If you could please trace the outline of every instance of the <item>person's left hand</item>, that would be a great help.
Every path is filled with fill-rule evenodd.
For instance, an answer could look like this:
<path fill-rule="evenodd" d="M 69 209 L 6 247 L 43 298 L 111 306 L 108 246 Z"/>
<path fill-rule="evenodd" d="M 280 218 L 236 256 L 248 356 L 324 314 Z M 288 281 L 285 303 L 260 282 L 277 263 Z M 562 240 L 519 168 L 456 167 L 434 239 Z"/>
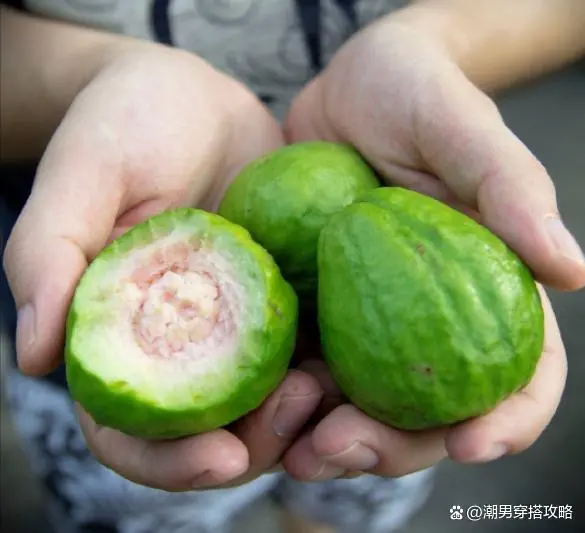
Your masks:
<path fill-rule="evenodd" d="M 375 24 L 354 36 L 338 53 L 327 68 L 304 89 L 294 101 L 284 126 L 289 143 L 319 139 L 353 144 L 387 182 L 431 195 L 469 214 L 504 240 L 529 265 L 538 281 L 563 290 L 575 290 L 585 286 L 585 262 L 573 237 L 565 228 L 558 213 L 554 186 L 545 169 L 504 123 L 494 103 L 470 82 L 442 48 L 415 32 Z M 551 305 L 542 289 L 546 318 L 546 345 L 532 383 L 486 415 L 450 427 L 420 432 L 400 432 L 368 417 L 352 405 L 344 403 L 323 363 L 311 362 L 303 369 L 313 371 L 330 397 L 323 419 L 288 450 L 282 463 L 293 477 L 304 480 L 322 480 L 362 471 L 384 476 L 400 476 L 429 467 L 447 456 L 459 462 L 485 462 L 529 448 L 549 424 L 558 406 L 566 380 L 566 355 Z"/>

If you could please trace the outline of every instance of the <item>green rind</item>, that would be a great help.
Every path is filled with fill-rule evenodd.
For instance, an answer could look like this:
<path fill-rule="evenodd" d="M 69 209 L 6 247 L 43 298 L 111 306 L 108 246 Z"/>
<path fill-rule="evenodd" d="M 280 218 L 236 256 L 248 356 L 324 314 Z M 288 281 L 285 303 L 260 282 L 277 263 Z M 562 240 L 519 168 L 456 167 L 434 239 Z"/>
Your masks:
<path fill-rule="evenodd" d="M 117 429 L 127 434 L 143 438 L 175 438 L 209 431 L 231 423 L 259 406 L 284 378 L 294 349 L 297 323 L 297 298 L 291 286 L 283 279 L 275 262 L 263 248 L 252 240 L 248 232 L 216 215 L 193 209 L 184 208 L 163 213 L 135 227 L 108 246 L 89 266 L 79 284 L 68 315 L 65 357 L 69 389 L 73 398 L 80 403 L 98 424 Z M 191 235 L 213 243 L 213 249 L 229 255 L 240 283 L 244 286 L 248 303 L 243 313 L 247 318 L 244 331 L 239 334 L 237 352 L 230 359 L 235 367 L 228 377 L 211 373 L 205 376 L 205 394 L 197 394 L 198 383 L 203 384 L 200 375 L 188 391 L 179 391 L 166 402 L 157 402 L 123 379 L 119 380 L 109 371 L 100 372 L 90 366 L 93 348 L 87 345 L 88 332 L 102 323 L 105 335 L 110 324 L 101 311 L 95 312 L 95 285 L 105 277 L 115 275 L 112 268 L 121 257 L 178 227 L 187 228 Z M 125 358 L 120 353 L 120 366 Z"/>
<path fill-rule="evenodd" d="M 319 319 L 325 358 L 333 376 L 349 399 L 367 414 L 396 428 L 413 430 L 447 425 L 483 414 L 530 381 L 543 348 L 544 336 L 544 315 L 537 287 L 527 267 L 498 237 L 465 215 L 429 197 L 400 188 L 381 188 L 363 196 L 355 203 L 332 217 L 322 232 L 319 245 Z"/>
<path fill-rule="evenodd" d="M 355 149 L 346 145 L 328 142 L 315 141 L 285 146 L 253 162 L 244 168 L 229 186 L 217 212 L 227 219 L 248 229 L 256 242 L 260 243 L 276 260 L 284 276 L 302 297 L 315 296 L 317 279 L 317 248 L 319 233 L 331 215 L 354 201 L 356 197 L 378 186 L 379 182 L 375 174 Z"/>

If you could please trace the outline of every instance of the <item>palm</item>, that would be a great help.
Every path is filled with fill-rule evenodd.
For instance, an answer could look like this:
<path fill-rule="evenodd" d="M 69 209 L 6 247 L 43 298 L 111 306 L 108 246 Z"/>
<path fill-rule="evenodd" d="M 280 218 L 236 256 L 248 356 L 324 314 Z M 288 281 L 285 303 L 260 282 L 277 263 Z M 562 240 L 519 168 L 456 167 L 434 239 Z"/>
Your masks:
<path fill-rule="evenodd" d="M 585 286 L 585 270 L 574 239 L 560 223 L 553 184 L 544 167 L 505 124 L 494 102 L 470 82 L 452 59 L 421 36 L 384 31 L 375 26 L 361 32 L 344 46 L 321 75 L 310 83 L 296 98 L 287 117 L 285 130 L 289 142 L 316 139 L 346 142 L 355 146 L 388 183 L 404 186 L 438 198 L 477 218 L 510 245 L 534 271 L 541 282 L 562 290 L 574 290 Z M 566 250 L 555 250 L 555 242 L 565 242 Z M 558 228 L 546 228 L 547 221 Z"/>
<path fill-rule="evenodd" d="M 394 34 L 374 25 L 359 33 L 343 47 L 322 74 L 310 83 L 296 98 L 287 117 L 285 130 L 289 142 L 320 139 L 353 144 L 388 183 L 400 185 L 438 198 L 474 216 L 505 240 L 529 265 L 541 281 L 565 289 L 577 289 L 585 284 L 583 265 L 555 251 L 542 221 L 557 214 L 553 184 L 542 166 L 504 124 L 494 103 L 471 83 L 446 54 L 421 37 L 397 30 Z M 447 455 L 464 462 L 488 461 L 508 452 L 516 452 L 530 446 L 548 423 L 559 402 L 566 376 L 566 357 L 552 309 L 545 296 L 546 346 L 534 379 L 523 391 L 513 396 L 488 415 L 454 427 L 413 434 L 396 431 L 373 420 L 351 406 L 345 404 L 322 363 L 305 363 L 305 368 L 318 377 L 325 394 L 334 398 L 324 418 L 286 453 L 283 464 L 295 476 L 304 479 L 326 479 L 349 471 L 366 470 L 380 475 L 399 476 L 430 466 Z"/>
<path fill-rule="evenodd" d="M 388 183 L 405 186 L 456 204 L 461 207 L 450 184 L 441 179 L 435 160 L 443 154 L 452 153 L 462 139 L 466 125 L 453 122 L 454 108 L 466 103 L 493 110 L 493 104 L 481 93 L 467 82 L 461 83 L 463 76 L 451 67 L 446 70 L 444 59 L 423 43 L 408 45 L 394 37 L 368 30 L 342 48 L 323 75 L 308 85 L 295 101 L 287 118 L 286 131 L 289 140 L 323 139 L 354 144 Z M 407 59 L 401 52 L 406 46 L 410 50 Z"/>
<path fill-rule="evenodd" d="M 64 327 L 71 297 L 88 262 L 114 237 L 154 214 L 175 206 L 197 206 L 213 211 L 229 180 L 245 164 L 284 142 L 277 123 L 248 90 L 191 55 L 178 51 L 145 46 L 118 57 L 104 68 L 78 96 L 48 146 L 36 176 L 34 189 L 10 237 L 4 256 L 7 275 L 18 307 L 26 311 L 19 313 L 17 348 L 20 368 L 27 374 L 43 375 L 62 362 Z M 80 423 L 91 451 L 105 464 L 123 476 L 141 484 L 169 490 L 184 490 L 246 481 L 273 467 L 318 403 L 321 393 L 316 380 L 300 372 L 291 373 L 261 407 L 228 430 L 223 429 L 171 442 L 151 442 L 137 439 L 98 425 L 80 409 Z M 280 414 L 279 433 L 275 432 L 277 410 Z"/>

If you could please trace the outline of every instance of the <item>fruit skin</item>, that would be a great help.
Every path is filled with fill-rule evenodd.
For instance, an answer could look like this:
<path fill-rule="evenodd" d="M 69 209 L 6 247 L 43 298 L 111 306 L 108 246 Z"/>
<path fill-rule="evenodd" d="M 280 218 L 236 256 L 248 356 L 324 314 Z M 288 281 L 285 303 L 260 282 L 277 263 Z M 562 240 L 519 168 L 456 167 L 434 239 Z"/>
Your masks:
<path fill-rule="evenodd" d="M 256 408 L 283 380 L 294 349 L 297 320 L 297 298 L 291 286 L 284 280 L 270 255 L 251 239 L 247 231 L 215 215 L 194 209 L 181 208 L 158 215 L 128 231 L 102 251 L 86 270 L 77 288 L 68 313 L 65 356 L 67 377 L 70 393 L 98 423 L 141 438 L 175 438 L 209 431 L 230 423 Z M 247 302 L 241 313 L 243 321 L 237 335 L 237 352 L 201 374 L 195 375 L 189 383 L 178 381 L 179 373 L 169 378 L 164 371 L 172 374 L 169 360 L 161 364 L 142 361 L 153 373 L 143 378 L 147 367 L 133 360 L 136 367 L 128 369 L 122 351 L 128 349 L 115 336 L 116 324 L 129 318 L 118 313 L 118 304 L 124 303 L 111 292 L 106 280 L 112 280 L 121 259 L 157 238 L 167 235 L 178 227 L 187 237 L 201 238 L 203 246 L 208 245 L 228 258 L 243 289 Z"/>
<path fill-rule="evenodd" d="M 317 272 L 317 245 L 320 232 L 331 215 L 354 201 L 356 197 L 380 185 L 375 174 L 355 149 L 347 145 L 318 141 L 313 141 L 285 146 L 247 165 L 229 186 L 219 207 L 218 214 L 248 229 L 255 240 L 259 243 L 275 258 L 284 276 L 293 286 L 302 300 L 313 300 L 316 296 Z"/>
<path fill-rule="evenodd" d="M 499 238 L 467 216 L 429 197 L 402 188 L 381 188 L 365 195 L 352 205 L 332 217 L 322 232 L 319 244 L 319 320 L 325 357 L 334 378 L 349 399 L 369 416 L 399 429 L 413 430 L 444 426 L 483 414 L 530 381 L 543 348 L 544 317 L 539 293 L 530 272 L 520 260 Z"/>

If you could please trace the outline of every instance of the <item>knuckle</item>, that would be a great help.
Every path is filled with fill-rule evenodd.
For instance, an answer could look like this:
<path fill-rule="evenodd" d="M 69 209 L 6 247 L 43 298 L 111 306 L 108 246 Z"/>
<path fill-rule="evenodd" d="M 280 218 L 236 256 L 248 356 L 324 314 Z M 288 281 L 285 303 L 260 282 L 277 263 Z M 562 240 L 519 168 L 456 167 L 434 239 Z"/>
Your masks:
<path fill-rule="evenodd" d="M 282 389 L 281 391 L 283 395 L 296 396 L 303 396 L 315 394 L 321 394 L 323 391 L 318 379 L 314 376 L 299 370 L 293 369 L 289 371 L 288 375 L 283 383 Z"/>
<path fill-rule="evenodd" d="M 320 456 L 334 456 L 344 452 L 357 443 L 363 440 L 364 433 L 359 421 L 345 416 L 343 411 L 340 406 L 327 415 L 319 425 L 315 428 L 312 438 L 312 446 L 315 453 Z"/>

